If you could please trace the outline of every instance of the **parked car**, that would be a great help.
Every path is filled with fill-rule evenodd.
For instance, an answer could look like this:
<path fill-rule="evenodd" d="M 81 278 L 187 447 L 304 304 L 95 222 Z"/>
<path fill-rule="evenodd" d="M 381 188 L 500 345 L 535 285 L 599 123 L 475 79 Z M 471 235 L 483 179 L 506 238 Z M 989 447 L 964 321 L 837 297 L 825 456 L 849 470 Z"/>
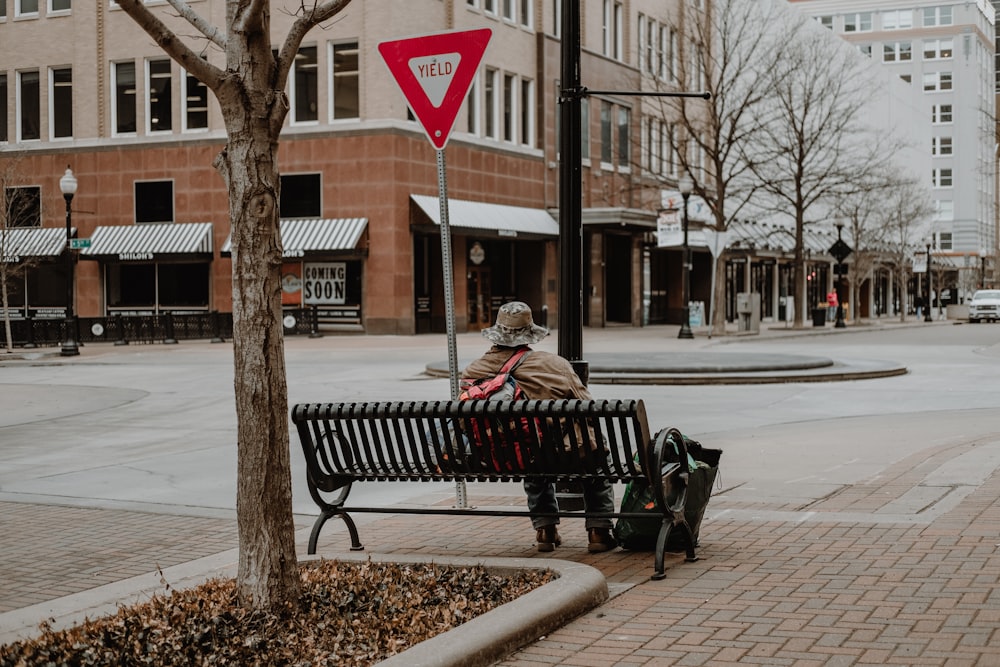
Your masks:
<path fill-rule="evenodd" d="M 969 319 L 970 323 L 976 323 L 983 320 L 997 321 L 1000 317 L 1000 290 L 977 290 L 968 304 L 969 310 Z"/>

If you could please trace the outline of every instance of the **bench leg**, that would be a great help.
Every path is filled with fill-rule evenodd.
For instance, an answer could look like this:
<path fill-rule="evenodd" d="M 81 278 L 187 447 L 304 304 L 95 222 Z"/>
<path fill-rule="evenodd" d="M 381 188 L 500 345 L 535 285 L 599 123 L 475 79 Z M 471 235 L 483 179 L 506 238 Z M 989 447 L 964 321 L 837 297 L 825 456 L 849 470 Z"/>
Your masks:
<path fill-rule="evenodd" d="M 353 520 L 347 513 L 340 511 L 323 511 L 315 522 L 310 535 L 308 546 L 308 554 L 313 556 L 316 552 L 318 538 L 321 530 L 326 521 L 335 516 L 339 516 L 344 522 L 349 532 L 351 540 L 351 551 L 360 551 L 365 549 L 360 541 L 358 532 L 355 524 Z"/>
<path fill-rule="evenodd" d="M 683 533 L 686 554 L 685 562 L 693 562 L 698 560 L 695 551 L 692 531 L 686 521 L 674 522 L 671 518 L 665 517 L 658 534 L 655 551 L 654 573 L 651 577 L 652 580 L 661 580 L 665 578 L 665 548 L 671 532 L 675 527 Z"/>

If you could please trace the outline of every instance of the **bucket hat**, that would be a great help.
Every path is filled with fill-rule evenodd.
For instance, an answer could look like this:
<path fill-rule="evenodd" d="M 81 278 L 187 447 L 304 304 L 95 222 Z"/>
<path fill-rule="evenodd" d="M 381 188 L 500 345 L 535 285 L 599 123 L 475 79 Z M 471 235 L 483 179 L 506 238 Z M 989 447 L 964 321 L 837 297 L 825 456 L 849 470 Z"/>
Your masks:
<path fill-rule="evenodd" d="M 496 345 L 508 347 L 514 347 L 536 343 L 549 335 L 549 330 L 534 323 L 531 308 L 525 303 L 518 301 L 505 303 L 499 309 L 495 325 L 482 331 L 482 335 Z"/>

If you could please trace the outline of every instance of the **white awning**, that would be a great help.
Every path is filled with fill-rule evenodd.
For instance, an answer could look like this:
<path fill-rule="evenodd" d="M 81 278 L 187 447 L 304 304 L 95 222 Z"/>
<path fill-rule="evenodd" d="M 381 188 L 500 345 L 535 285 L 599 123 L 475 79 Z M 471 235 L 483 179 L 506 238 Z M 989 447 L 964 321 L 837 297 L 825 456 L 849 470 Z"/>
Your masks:
<path fill-rule="evenodd" d="M 165 256 L 188 255 L 212 255 L 213 224 L 209 222 L 195 223 L 138 224 L 111 226 L 98 226 L 91 237 L 91 245 L 81 251 L 81 255 L 92 259 L 109 258 L 121 261 L 151 261 Z"/>
<path fill-rule="evenodd" d="M 336 218 L 334 219 L 284 219 L 280 221 L 280 230 L 284 257 L 304 257 L 306 253 L 322 252 L 355 251 L 368 223 L 368 218 Z M 220 250 L 222 255 L 230 255 L 232 250 L 231 233 Z"/>
<path fill-rule="evenodd" d="M 546 210 L 540 209 L 449 199 L 448 218 L 450 227 L 468 231 L 483 232 L 491 232 L 500 237 L 516 237 L 520 235 L 527 235 L 549 237 L 558 237 L 559 233 L 558 223 Z M 440 225 L 440 206 L 438 197 L 410 194 L 411 199 L 427 216 L 436 225 Z"/>
<path fill-rule="evenodd" d="M 30 257 L 48 257 L 59 256 L 67 245 L 65 228 L 11 227 L 0 231 L 0 262 L 11 263 L 16 263 Z"/>

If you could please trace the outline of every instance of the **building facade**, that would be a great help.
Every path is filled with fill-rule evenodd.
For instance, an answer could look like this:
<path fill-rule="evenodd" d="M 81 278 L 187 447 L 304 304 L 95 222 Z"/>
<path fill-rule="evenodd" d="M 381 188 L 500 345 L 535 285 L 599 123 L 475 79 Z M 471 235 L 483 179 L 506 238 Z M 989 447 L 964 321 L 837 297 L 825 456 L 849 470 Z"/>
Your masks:
<path fill-rule="evenodd" d="M 558 127 L 561 0 L 416 0 L 407 4 L 353 2 L 326 30 L 315 29 L 304 39 L 288 82 L 289 111 L 280 146 L 284 304 L 316 309 L 322 323 L 384 335 L 445 331 L 436 156 L 376 49 L 384 41 L 433 32 L 489 27 L 494 33 L 446 149 L 457 325 L 475 329 L 490 325 L 501 302 L 517 297 L 554 323 L 557 310 Z M 5 236 L 4 263 L 32 261 L 12 282 L 9 311 L 14 317 L 64 315 L 69 284 L 78 316 L 231 310 L 232 287 L 228 196 L 211 162 L 226 143 L 221 115 L 211 92 L 169 58 L 114 3 L 65 0 L 0 0 L 0 98 L 0 164 L 8 175 L 4 192 L 26 204 L 4 225 L 37 231 L 38 240 L 66 224 L 66 206 L 58 184 L 69 165 L 78 182 L 70 216 L 77 249 Z M 648 253 L 657 212 L 633 163 L 641 112 L 635 97 L 614 94 L 588 97 L 583 114 L 585 262 L 584 323 L 593 326 L 680 321 L 680 252 Z M 585 0 L 582 4 L 582 81 L 594 90 L 626 90 L 638 80 L 639 25 L 665 26 L 681 13 L 705 11 L 700 1 L 640 2 Z M 215 25 L 224 24 L 225 1 L 192 0 L 191 7 Z M 182 37 L 194 32 L 166 3 L 148 3 Z M 294 18 L 275 4 L 271 17 L 276 49 Z M 643 272 L 664 276 L 653 305 L 644 302 Z M 191 42 L 219 65 L 224 55 L 205 41 Z M 73 281 L 64 261 L 73 252 Z"/>
<path fill-rule="evenodd" d="M 986 269 L 994 264 L 998 247 L 996 117 L 995 14 L 993 4 L 984 0 L 969 1 L 923 0 L 789 0 L 792 4 L 910 85 L 913 103 L 925 107 L 929 114 L 931 174 L 935 212 L 931 239 L 932 262 L 948 268 L 949 301 L 955 302 L 985 281 Z"/>

